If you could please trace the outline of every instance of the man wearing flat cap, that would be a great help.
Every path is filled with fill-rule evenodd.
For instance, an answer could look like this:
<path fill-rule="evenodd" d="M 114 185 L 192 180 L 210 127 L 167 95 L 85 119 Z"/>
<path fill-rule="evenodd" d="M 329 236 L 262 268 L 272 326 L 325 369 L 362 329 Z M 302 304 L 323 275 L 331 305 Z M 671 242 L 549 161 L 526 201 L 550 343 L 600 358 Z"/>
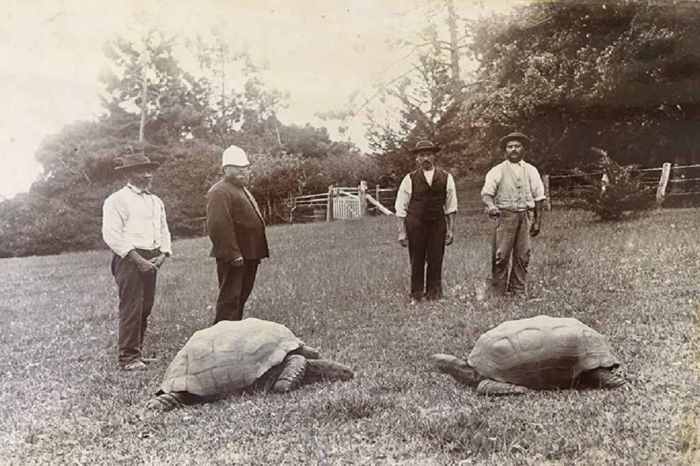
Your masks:
<path fill-rule="evenodd" d="M 454 219 L 457 209 L 457 199 L 455 185 L 452 175 L 435 165 L 435 154 L 441 149 L 430 141 L 419 141 L 411 152 L 415 154 L 417 168 L 403 178 L 397 194 L 395 210 L 398 221 L 400 245 L 408 248 L 411 271 L 410 290 L 411 302 L 416 303 L 424 298 L 428 300 L 439 300 L 442 296 L 442 266 L 445 247 L 453 242 L 454 232 Z"/>
<path fill-rule="evenodd" d="M 254 197 L 246 187 L 249 183 L 251 174 L 250 163 L 244 150 L 233 144 L 222 153 L 223 178 L 211 187 L 207 194 L 207 227 L 212 246 L 210 255 L 216 258 L 217 274 L 219 287 L 214 323 L 224 320 L 241 320 L 246 302 L 253 288 L 260 260 L 269 256 L 264 220 Z"/>
<path fill-rule="evenodd" d="M 113 252 L 111 271 L 118 287 L 119 304 L 118 361 L 121 368 L 129 371 L 146 369 L 146 363 L 153 362 L 154 358 L 146 358 L 143 353 L 143 342 L 149 316 L 154 303 L 157 271 L 171 254 L 171 239 L 163 203 L 160 198 L 150 192 L 153 173 L 159 165 L 140 153 L 123 156 L 120 164 L 115 170 L 125 178 L 126 185 L 108 197 L 103 204 L 103 214 L 102 235 L 105 242 Z"/>
<path fill-rule="evenodd" d="M 540 232 L 545 195 L 543 183 L 537 169 L 532 165 L 524 161 L 524 156 L 530 144 L 529 138 L 524 133 L 512 132 L 500 139 L 499 146 L 504 153 L 506 160 L 494 167 L 487 173 L 481 195 L 489 216 L 496 221 L 492 250 L 492 284 L 496 293 L 502 293 L 526 296 L 526 285 L 528 269 L 531 253 L 531 237 L 537 236 Z"/>

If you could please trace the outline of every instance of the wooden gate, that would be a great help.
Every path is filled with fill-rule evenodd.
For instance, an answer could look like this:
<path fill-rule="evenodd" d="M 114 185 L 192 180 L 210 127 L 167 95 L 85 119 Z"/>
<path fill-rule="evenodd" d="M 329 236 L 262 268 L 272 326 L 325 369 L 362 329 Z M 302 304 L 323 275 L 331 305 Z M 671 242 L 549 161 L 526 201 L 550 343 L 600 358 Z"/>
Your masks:
<path fill-rule="evenodd" d="M 361 216 L 360 203 L 360 197 L 357 188 L 335 187 L 333 194 L 333 210 L 334 218 L 339 219 L 349 219 L 356 218 Z"/>

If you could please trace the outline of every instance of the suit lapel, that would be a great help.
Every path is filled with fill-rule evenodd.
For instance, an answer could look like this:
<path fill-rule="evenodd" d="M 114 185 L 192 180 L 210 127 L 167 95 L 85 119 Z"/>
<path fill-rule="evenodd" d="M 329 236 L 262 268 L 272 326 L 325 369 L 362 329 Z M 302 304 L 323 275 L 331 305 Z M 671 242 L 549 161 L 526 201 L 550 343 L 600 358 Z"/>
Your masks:
<path fill-rule="evenodd" d="M 260 219 L 263 223 L 264 225 L 264 220 L 258 205 L 251 193 L 248 190 L 245 186 L 243 186 L 243 190 L 245 194 L 249 201 L 253 206 Z"/>

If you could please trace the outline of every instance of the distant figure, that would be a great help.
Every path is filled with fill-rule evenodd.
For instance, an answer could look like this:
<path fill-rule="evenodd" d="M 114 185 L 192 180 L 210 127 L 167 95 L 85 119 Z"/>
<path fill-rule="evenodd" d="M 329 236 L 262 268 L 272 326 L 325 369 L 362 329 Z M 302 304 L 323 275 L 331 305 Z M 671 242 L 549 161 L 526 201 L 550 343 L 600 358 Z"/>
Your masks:
<path fill-rule="evenodd" d="M 214 184 L 207 194 L 207 228 L 212 243 L 211 256 L 216 258 L 219 291 L 217 299 L 214 323 L 224 320 L 241 320 L 246 302 L 253 288 L 260 260 L 269 256 L 268 246 L 265 233 L 265 224 L 257 203 L 246 187 L 251 175 L 250 163 L 244 150 L 234 145 L 223 151 L 222 159 L 223 179 Z"/>
<path fill-rule="evenodd" d="M 163 201 L 150 192 L 153 173 L 159 164 L 150 161 L 146 156 L 134 154 L 122 157 L 122 164 L 115 169 L 126 179 L 126 185 L 106 199 L 103 206 L 102 236 L 105 242 L 114 253 L 111 264 L 111 271 L 119 289 L 119 310 L 118 361 L 122 369 L 129 371 L 146 369 L 146 364 L 155 360 L 143 356 L 143 341 L 148 319 L 154 303 L 157 271 L 171 254 L 171 237 L 167 223 Z"/>
<path fill-rule="evenodd" d="M 411 269 L 410 293 L 413 304 L 425 298 L 429 300 L 437 300 L 443 297 L 442 282 L 442 266 L 445 246 L 453 243 L 454 231 L 454 219 L 457 209 L 457 199 L 454 180 L 451 174 L 436 166 L 434 154 L 441 149 L 429 141 L 419 141 L 411 152 L 415 154 L 417 169 L 405 176 L 400 185 L 395 203 L 395 208 L 399 229 L 399 243 L 404 247 L 408 247 Z"/>
<path fill-rule="evenodd" d="M 500 139 L 500 147 L 504 152 L 506 160 L 494 167 L 487 173 L 481 195 L 489 216 L 496 220 L 492 252 L 492 285 L 497 293 L 512 293 L 516 295 L 526 295 L 526 281 L 531 252 L 531 237 L 537 236 L 540 232 L 544 200 L 546 199 L 543 183 L 536 168 L 522 159 L 531 141 L 525 134 L 513 132 Z"/>

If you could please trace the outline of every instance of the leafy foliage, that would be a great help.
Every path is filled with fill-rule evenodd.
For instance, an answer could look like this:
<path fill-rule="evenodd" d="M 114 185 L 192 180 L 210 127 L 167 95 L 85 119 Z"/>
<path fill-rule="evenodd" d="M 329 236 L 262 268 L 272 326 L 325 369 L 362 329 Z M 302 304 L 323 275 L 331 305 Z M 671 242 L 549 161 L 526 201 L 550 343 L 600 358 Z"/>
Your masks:
<path fill-rule="evenodd" d="M 0 203 L 2 256 L 55 253 L 102 246 L 100 235 L 101 206 L 105 198 L 123 183 L 114 171 L 117 158 L 127 152 L 142 152 L 161 165 L 154 178 L 154 191 L 163 198 L 171 229 L 175 237 L 202 235 L 206 205 L 205 193 L 221 174 L 220 157 L 224 148 L 234 143 L 244 148 L 255 165 L 253 191 L 269 223 L 287 220 L 286 200 L 291 195 L 324 190 L 332 183 L 359 183 L 358 177 L 371 174 L 364 167 L 376 168 L 350 143 L 333 141 L 325 128 L 284 124 L 276 118 L 276 110 L 284 104 L 285 94 L 266 87 L 258 69 L 245 53 L 234 53 L 216 34 L 210 43 L 202 39 L 190 45 L 200 63 L 200 76 L 184 70 L 175 56 L 175 41 L 156 31 L 150 31 L 142 38 L 133 42 L 118 37 L 104 48 L 112 66 L 102 73 L 104 114 L 95 120 L 75 122 L 43 140 L 35 156 L 43 167 L 43 177 L 32 186 L 30 194 Z M 145 87 L 144 141 L 139 141 L 144 83 Z M 238 75 L 232 71 L 238 64 L 240 69 Z"/>
<path fill-rule="evenodd" d="M 485 128 L 484 143 L 491 147 L 506 130 L 521 129 L 533 136 L 535 160 L 543 170 L 577 167 L 591 145 L 606 147 L 616 154 L 620 163 L 635 163 L 658 167 L 671 154 L 680 160 L 695 157 L 696 133 L 688 129 L 699 116 L 698 94 L 690 90 L 700 85 L 700 47 L 694 38 L 700 27 L 700 9 L 695 2 L 614 1 L 610 2 L 580 2 L 568 1 L 538 2 L 518 9 L 511 17 L 498 17 L 478 24 L 473 49 L 481 64 L 478 74 L 479 82 L 466 109 L 472 120 Z"/>
<path fill-rule="evenodd" d="M 584 208 L 594 212 L 603 220 L 608 221 L 621 219 L 625 217 L 638 216 L 646 212 L 655 205 L 655 187 L 643 185 L 641 175 L 634 166 L 621 166 L 604 153 L 597 166 L 602 170 L 602 176 L 588 177 L 594 188 L 584 193 L 582 199 Z"/>

